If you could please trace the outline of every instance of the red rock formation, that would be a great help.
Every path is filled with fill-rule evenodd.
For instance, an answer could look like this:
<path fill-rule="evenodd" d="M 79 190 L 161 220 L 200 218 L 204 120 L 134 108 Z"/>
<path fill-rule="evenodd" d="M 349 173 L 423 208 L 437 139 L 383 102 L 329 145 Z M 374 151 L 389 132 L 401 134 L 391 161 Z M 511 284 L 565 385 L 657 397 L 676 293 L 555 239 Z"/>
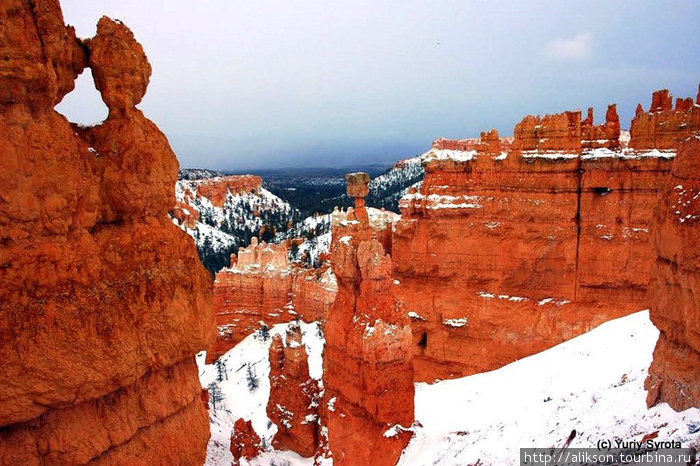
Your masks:
<path fill-rule="evenodd" d="M 234 459 L 234 465 L 240 464 L 240 459 L 243 458 L 247 460 L 251 459 L 259 455 L 263 448 L 261 440 L 253 428 L 250 420 L 246 421 L 240 418 L 235 421 L 230 444 L 230 450 Z"/>
<path fill-rule="evenodd" d="M 513 138 L 500 138 L 496 129 L 491 129 L 490 131 L 481 133 L 480 138 L 473 138 L 457 140 L 453 140 L 444 138 L 439 138 L 434 141 L 432 145 L 433 149 L 466 151 L 475 151 L 481 154 L 499 155 L 503 152 L 507 152 L 512 144 Z"/>
<path fill-rule="evenodd" d="M 328 442 L 335 465 L 357 464 L 394 465 L 410 437 L 400 426 L 407 427 L 413 423 L 413 373 L 411 353 L 411 331 L 406 318 L 392 294 L 391 258 L 385 251 L 385 245 L 372 237 L 383 237 L 365 220 L 352 220 L 349 213 L 347 220 L 337 221 L 333 227 L 332 266 L 338 281 L 338 293 L 325 325 L 324 375 L 325 395 L 322 413 L 328 436 Z M 348 194 L 353 197 L 362 192 L 369 178 L 357 175 L 349 177 Z"/>
<path fill-rule="evenodd" d="M 665 402 L 678 411 L 700 406 L 700 298 L 700 201 L 700 133 L 685 141 L 680 148 L 669 179 L 665 182 L 666 188 L 660 197 L 653 225 L 653 240 L 658 256 L 653 272 L 653 279 L 650 288 L 650 317 L 660 332 L 645 387 L 648 391 L 647 402 L 649 406 Z"/>
<path fill-rule="evenodd" d="M 700 106 L 692 104 L 692 99 L 679 99 L 676 109 L 672 109 L 672 97 L 667 89 L 653 92 L 651 107 L 649 113 L 644 113 L 639 105 L 636 115 L 633 119 L 630 127 L 631 139 L 628 147 L 637 150 L 659 149 L 664 150 L 672 150 L 678 147 L 679 143 L 700 130 Z"/>
<path fill-rule="evenodd" d="M 178 202 L 177 201 L 175 207 L 170 211 L 170 215 L 177 220 L 180 224 L 184 224 L 188 228 L 192 229 L 196 228 L 196 222 L 199 220 L 200 216 L 198 211 L 185 204 Z"/>
<path fill-rule="evenodd" d="M 195 190 L 198 197 L 204 197 L 210 200 L 214 206 L 223 207 L 226 197 L 229 192 L 232 194 L 239 194 L 253 192 L 262 187 L 262 177 L 254 175 L 233 175 L 229 176 L 197 180 L 193 180 L 186 182 L 190 188 Z"/>
<path fill-rule="evenodd" d="M 199 263 L 192 241 L 165 217 L 173 203 L 177 161 L 164 135 L 134 107 L 144 94 L 151 68 L 130 31 L 122 24 L 101 18 L 96 37 L 81 45 L 71 28 L 65 28 L 58 2 L 9 0 L 0 7 L 0 115 L 0 151 L 0 315 L 0 439 L 0 464 L 138 464 L 158 462 L 201 464 L 209 435 L 207 415 L 200 401 L 200 389 L 193 355 L 207 346 L 214 336 L 208 276 Z M 110 111 L 108 119 L 98 127 L 78 131 L 52 109 L 72 87 L 76 76 L 87 63 L 87 51 L 98 88 Z"/>
<path fill-rule="evenodd" d="M 619 119 L 614 106 L 610 106 L 603 126 L 592 126 L 592 111 L 581 127 L 579 114 L 571 112 L 541 118 L 527 117 L 517 126 L 511 152 L 494 158 L 477 152 L 429 153 L 425 158 L 426 177 L 419 192 L 410 193 L 401 202 L 402 217 L 395 227 L 392 242 L 394 277 L 400 283 L 394 292 L 405 303 L 413 328 L 416 380 L 424 381 L 460 376 L 490 370 L 549 347 L 584 332 L 605 321 L 646 307 L 646 292 L 655 255 L 648 245 L 648 230 L 657 193 L 670 169 L 672 153 L 651 157 L 610 150 L 619 143 Z"/>
<path fill-rule="evenodd" d="M 292 450 L 304 457 L 314 457 L 318 443 L 318 410 L 320 394 L 319 381 L 311 378 L 309 374 L 308 359 L 305 347 L 302 343 L 301 328 L 293 323 L 288 329 L 284 338 L 278 334 L 273 337 L 269 351 L 270 371 L 270 393 L 267 409 L 268 418 L 279 428 L 272 443 L 276 450 Z"/>
<path fill-rule="evenodd" d="M 216 343 L 207 353 L 207 361 L 212 362 L 256 330 L 260 328 L 262 321 L 268 326 L 298 319 L 308 322 L 323 321 L 328 310 L 335 297 L 336 283 L 326 266 L 316 269 L 308 269 L 288 263 L 286 245 L 258 244 L 254 237 L 251 246 L 239 250 L 238 256 L 229 269 L 224 269 L 217 274 L 214 286 L 214 306 L 219 333 Z"/>
<path fill-rule="evenodd" d="M 619 148 L 620 144 L 620 123 L 616 108 L 616 104 L 610 104 L 606 112 L 606 122 L 602 125 L 594 125 L 593 118 L 593 109 L 589 107 L 587 118 L 581 122 L 582 148 L 587 149 L 606 148 L 614 150 Z"/>
<path fill-rule="evenodd" d="M 559 114 L 549 115 L 542 117 L 527 116 L 519 123 L 515 125 L 512 150 L 525 151 L 549 152 L 551 151 L 577 153 L 581 152 L 581 111 L 568 111 Z"/>

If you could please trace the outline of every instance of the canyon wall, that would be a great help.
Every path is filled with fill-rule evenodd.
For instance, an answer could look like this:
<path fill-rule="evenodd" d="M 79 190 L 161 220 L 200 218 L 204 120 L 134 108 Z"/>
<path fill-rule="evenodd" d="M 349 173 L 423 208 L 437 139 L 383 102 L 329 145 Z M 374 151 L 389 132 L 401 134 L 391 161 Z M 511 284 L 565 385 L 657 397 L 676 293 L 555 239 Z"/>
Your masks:
<path fill-rule="evenodd" d="M 700 132 L 681 143 L 670 177 L 665 183 L 653 221 L 653 244 L 658 255 L 654 266 L 650 288 L 650 317 L 660 332 L 645 387 L 648 391 L 647 402 L 649 406 L 665 402 L 678 411 L 700 406 L 700 294 Z"/>
<path fill-rule="evenodd" d="M 253 238 L 252 243 L 249 247 L 240 249 L 237 257 L 233 255 L 231 267 L 217 273 L 214 285 L 214 306 L 219 333 L 215 344 L 207 351 L 207 361 L 212 362 L 252 333 L 261 328 L 262 322 L 269 327 L 278 323 L 283 323 L 298 319 L 308 322 L 325 321 L 326 314 L 335 297 L 336 287 L 335 279 L 327 266 L 319 269 L 308 269 L 288 262 L 287 244 L 258 244 L 257 238 Z"/>
<path fill-rule="evenodd" d="M 145 94 L 151 70 L 143 50 L 125 25 L 104 17 L 99 21 L 95 38 L 79 42 L 72 28 L 65 26 L 57 0 L 8 0 L 0 6 L 0 151 L 0 359 L 0 464 L 151 464 L 155 463 L 202 464 L 209 435 L 208 418 L 200 399 L 200 388 L 194 354 L 210 345 L 215 333 L 211 303 L 210 280 L 200 264 L 192 241 L 166 218 L 175 201 L 173 189 L 178 164 L 165 136 L 135 107 Z M 100 125 L 88 128 L 72 125 L 52 108 L 73 88 L 75 77 L 87 66 L 91 67 L 95 84 L 109 110 L 109 117 Z"/>
<path fill-rule="evenodd" d="M 229 192 L 234 195 L 238 194 L 254 192 L 262 187 L 262 177 L 254 175 L 233 175 L 206 179 L 182 181 L 188 189 L 189 187 L 190 197 L 194 196 L 193 191 L 196 191 L 196 196 L 208 199 L 214 206 L 223 207 L 224 203 Z"/>
<path fill-rule="evenodd" d="M 414 396 L 411 329 L 405 314 L 392 294 L 391 258 L 386 251 L 390 245 L 386 231 L 391 231 L 391 223 L 372 224 L 363 202 L 368 192 L 369 177 L 365 173 L 348 175 L 348 196 L 355 198 L 355 208 L 349 211 L 346 219 L 336 219 L 331 248 L 331 264 L 338 283 L 338 292 L 325 324 L 324 377 L 324 402 L 321 407 L 322 423 L 327 430 L 328 445 L 332 454 L 333 464 L 338 466 L 359 464 L 394 465 L 411 436 L 402 427 L 408 428 L 412 425 Z"/>
<path fill-rule="evenodd" d="M 646 293 L 656 255 L 649 245 L 649 228 L 659 189 L 665 185 L 675 153 L 673 144 L 645 149 L 619 149 L 619 120 L 614 106 L 609 106 L 605 125 L 593 126 L 592 111 L 583 122 L 579 111 L 541 117 L 528 116 L 516 126 L 510 150 L 503 152 L 503 144 L 488 144 L 487 138 L 468 147 L 439 139 L 424 157 L 425 180 L 419 191 L 410 192 L 400 203 L 402 215 L 394 228 L 392 258 L 397 297 L 404 302 L 413 328 L 416 380 L 423 381 L 461 376 L 490 370 L 547 348 L 582 333 L 603 322 L 647 307 Z M 672 117 L 692 127 L 698 107 L 693 107 Z M 640 147 L 641 130 L 635 130 L 629 146 Z"/>

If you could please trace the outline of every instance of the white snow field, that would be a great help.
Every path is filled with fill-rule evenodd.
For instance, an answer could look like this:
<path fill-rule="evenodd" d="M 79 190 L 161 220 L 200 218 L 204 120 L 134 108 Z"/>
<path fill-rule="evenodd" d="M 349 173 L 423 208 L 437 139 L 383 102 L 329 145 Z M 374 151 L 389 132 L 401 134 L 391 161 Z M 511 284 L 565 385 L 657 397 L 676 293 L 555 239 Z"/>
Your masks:
<path fill-rule="evenodd" d="M 665 403 L 647 410 L 645 402 L 646 394 L 643 386 L 659 332 L 649 319 L 647 310 L 602 324 L 590 332 L 549 349 L 490 372 L 434 384 L 416 383 L 416 419 L 423 426 L 415 428 L 415 435 L 404 452 L 398 464 L 403 466 L 430 465 L 461 466 L 478 463 L 484 465 L 518 465 L 520 447 L 562 447 L 575 428 L 576 434 L 569 447 L 595 447 L 598 440 L 605 439 L 641 440 L 643 436 L 658 430 L 657 440 L 679 440 L 685 446 L 693 441 L 700 442 L 700 432 L 690 433 L 700 422 L 700 409 L 692 408 L 680 413 L 674 411 Z"/>
<path fill-rule="evenodd" d="M 597 441 L 603 439 L 641 440 L 645 435 L 658 431 L 657 440 L 679 440 L 683 446 L 700 444 L 700 409 L 693 408 L 679 413 L 662 404 L 647 410 L 643 385 L 658 335 L 646 310 L 603 324 L 590 332 L 545 351 L 487 373 L 429 384 L 416 383 L 416 423 L 413 437 L 398 463 L 402 466 L 445 465 L 518 465 L 520 447 L 562 447 L 575 428 L 576 434 L 569 447 L 595 447 Z M 269 394 L 268 343 L 252 335 L 223 356 L 229 379 L 218 384 L 224 394 L 223 409 L 210 410 L 212 432 L 206 465 L 228 465 L 231 461 L 229 444 L 232 426 L 237 418 L 251 419 L 256 432 L 269 443 L 277 427 L 269 426 L 265 410 Z M 301 323 L 312 376 L 316 378 L 322 375 L 321 354 L 324 342 L 317 325 Z M 244 465 L 313 465 L 313 459 L 302 458 L 291 452 L 268 451 Z M 246 373 L 247 364 L 253 365 L 260 382 L 256 391 L 249 391 Z M 216 366 L 201 366 L 200 377 L 205 387 L 216 378 Z M 288 324 L 280 324 L 270 330 L 270 334 L 283 333 Z"/>

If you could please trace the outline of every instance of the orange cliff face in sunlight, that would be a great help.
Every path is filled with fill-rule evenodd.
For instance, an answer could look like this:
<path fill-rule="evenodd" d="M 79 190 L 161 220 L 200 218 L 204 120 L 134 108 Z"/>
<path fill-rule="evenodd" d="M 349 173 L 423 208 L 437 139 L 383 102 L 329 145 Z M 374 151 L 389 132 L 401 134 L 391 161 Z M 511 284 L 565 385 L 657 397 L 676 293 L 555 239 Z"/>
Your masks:
<path fill-rule="evenodd" d="M 335 278 L 330 272 L 328 266 L 317 269 L 308 269 L 288 262 L 287 244 L 268 244 L 264 242 L 259 244 L 257 238 L 253 238 L 252 243 L 249 247 L 240 249 L 237 258 L 233 255 L 231 267 L 223 269 L 217 273 L 214 285 L 214 306 L 219 333 L 215 344 L 207 352 L 207 361 L 212 362 L 252 333 L 261 328 L 262 323 L 270 327 L 278 323 L 283 323 L 298 319 L 308 322 L 325 321 L 327 311 L 335 298 L 336 288 Z"/>
<path fill-rule="evenodd" d="M 387 251 L 390 246 L 390 236 L 383 234 L 391 229 L 391 223 L 371 224 L 364 203 L 369 177 L 363 173 L 348 175 L 348 196 L 355 198 L 355 209 L 349 210 L 346 219 L 335 219 L 331 249 L 331 264 L 338 283 L 338 292 L 325 324 L 324 377 L 325 394 L 321 409 L 323 426 L 327 427 L 328 443 L 335 465 L 367 464 L 382 465 L 394 465 L 411 436 L 400 427 L 410 427 L 414 419 L 414 396 L 411 329 L 406 316 L 392 294 L 391 259 Z"/>
<path fill-rule="evenodd" d="M 647 291 L 656 254 L 649 244 L 649 230 L 659 190 L 666 184 L 677 146 L 666 146 L 664 151 L 618 149 L 620 130 L 615 106 L 609 106 L 604 125 L 593 126 L 592 111 L 583 122 L 578 111 L 540 117 L 529 116 L 516 126 L 514 139 L 508 153 L 494 147 L 486 151 L 487 138 L 466 145 L 438 139 L 424 159 L 426 177 L 419 191 L 410 192 L 400 203 L 402 215 L 394 230 L 392 249 L 393 277 L 397 280 L 396 295 L 405 305 L 413 328 L 415 380 L 422 381 L 456 377 L 491 370 L 574 337 L 607 320 L 648 307 Z M 698 107 L 694 107 L 673 117 L 691 124 Z"/>
<path fill-rule="evenodd" d="M 665 401 L 677 411 L 700 406 L 700 307 L 700 132 L 681 143 L 672 171 L 658 204 L 652 227 L 653 243 L 658 256 L 653 270 L 650 291 L 650 317 L 661 332 L 655 350 L 645 387 L 648 391 L 647 404 L 651 406 Z"/>
<path fill-rule="evenodd" d="M 0 7 L 0 43 L 0 135 L 0 179 L 0 328 L 0 464 L 80 464 L 203 463 L 209 436 L 208 417 L 200 399 L 201 390 L 193 355 L 210 344 L 215 334 L 211 305 L 210 278 L 202 267 L 191 239 L 168 220 L 167 213 L 173 205 L 178 163 L 164 135 L 135 106 L 145 94 L 151 67 L 128 27 L 107 18 L 100 19 L 95 38 L 82 42 L 76 39 L 73 29 L 65 26 L 57 0 L 11 0 Z M 97 87 L 109 109 L 109 118 L 99 126 L 79 129 L 53 110 L 86 65 L 91 68 Z"/>

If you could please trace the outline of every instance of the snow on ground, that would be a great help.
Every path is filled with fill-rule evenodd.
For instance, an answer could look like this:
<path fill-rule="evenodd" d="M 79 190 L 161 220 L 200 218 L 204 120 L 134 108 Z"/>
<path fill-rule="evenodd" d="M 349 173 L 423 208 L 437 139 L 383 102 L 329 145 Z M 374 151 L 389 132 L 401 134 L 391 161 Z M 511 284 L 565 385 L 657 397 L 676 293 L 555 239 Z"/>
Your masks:
<path fill-rule="evenodd" d="M 434 384 L 416 383 L 416 418 L 423 426 L 416 428 L 415 435 L 397 464 L 405 466 L 426 465 L 463 465 L 477 463 L 484 465 L 519 465 L 519 447 L 561 447 L 575 428 L 577 433 L 570 447 L 594 447 L 599 439 L 641 440 L 644 435 L 659 431 L 658 440 L 680 440 L 685 447 L 691 440 L 700 440 L 700 433 L 690 434 L 690 425 L 700 423 L 700 410 L 693 408 L 677 414 L 666 403 L 646 410 L 644 384 L 658 332 L 649 319 L 647 310 L 605 323 L 590 332 L 538 354 L 520 360 L 494 371 Z"/>
<path fill-rule="evenodd" d="M 204 363 L 205 353 L 200 353 L 197 357 L 200 381 L 203 387 L 210 388 L 210 417 L 211 436 L 208 447 L 206 465 L 230 465 L 232 461 L 230 450 L 230 439 L 234 423 L 239 418 L 250 420 L 254 429 L 261 438 L 265 445 L 269 446 L 277 428 L 267 417 L 266 409 L 270 393 L 269 372 L 269 349 L 272 335 L 283 335 L 290 324 L 278 324 L 271 328 L 266 339 L 260 331 L 247 337 L 240 343 L 226 353 L 215 363 L 208 365 Z M 319 324 L 300 322 L 303 343 L 309 356 L 309 369 L 311 377 L 320 379 L 322 375 L 322 353 L 325 342 Z M 274 463 L 292 466 L 311 465 L 314 460 L 301 457 L 292 452 L 268 451 L 248 463 L 241 461 L 242 465 L 269 465 Z M 213 397 L 212 384 L 216 386 L 213 390 L 219 392 L 222 398 L 214 408 L 211 403 Z M 217 364 L 222 368 L 220 378 Z"/>
<path fill-rule="evenodd" d="M 490 372 L 433 384 L 417 383 L 415 400 L 417 425 L 413 438 L 398 463 L 402 466 L 479 464 L 484 465 L 518 465 L 520 447 L 561 447 L 575 429 L 576 433 L 570 447 L 595 447 L 597 441 L 603 439 L 641 440 L 643 436 L 659 430 L 657 441 L 678 440 L 686 447 L 690 441 L 700 442 L 700 432 L 691 433 L 691 426 L 700 425 L 700 410 L 694 408 L 678 413 L 664 404 L 646 410 L 644 384 L 658 332 L 649 319 L 647 310 L 600 325 L 590 332 L 550 349 Z M 258 335 L 251 335 L 221 358 L 227 373 L 218 385 L 224 396 L 217 409 L 210 409 L 212 434 L 206 465 L 228 465 L 231 461 L 229 445 L 232 426 L 237 418 L 251 419 L 254 428 L 268 446 L 277 428 L 267 418 L 266 407 L 269 396 L 269 367 L 268 354 L 270 339 L 264 340 Z M 324 341 L 317 323 L 301 324 L 312 377 L 320 378 L 322 374 L 322 354 Z M 294 453 L 269 450 L 246 464 L 260 466 L 273 464 L 294 466 L 311 465 L 314 460 L 300 457 Z M 217 365 L 203 365 L 203 357 L 198 359 L 202 385 L 206 387 L 217 379 Z M 247 373 L 249 365 L 260 384 L 256 389 L 250 390 Z M 270 335 L 283 334 L 289 324 L 280 324 L 270 329 Z"/>

